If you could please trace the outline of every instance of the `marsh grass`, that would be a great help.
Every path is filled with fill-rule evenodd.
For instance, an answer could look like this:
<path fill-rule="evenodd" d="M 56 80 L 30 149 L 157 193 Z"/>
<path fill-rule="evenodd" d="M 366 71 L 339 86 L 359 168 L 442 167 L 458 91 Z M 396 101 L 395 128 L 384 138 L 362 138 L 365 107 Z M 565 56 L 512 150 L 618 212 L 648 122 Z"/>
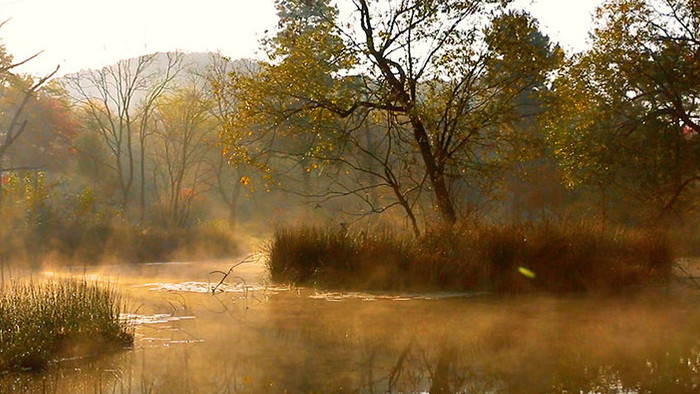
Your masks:
<path fill-rule="evenodd" d="M 347 232 L 340 228 L 315 226 L 285 227 L 277 228 L 268 249 L 272 281 L 331 288 L 374 290 L 442 290 L 459 291 L 482 290 L 504 293 L 536 292 L 607 291 L 662 282 L 670 277 L 673 260 L 670 246 L 665 237 L 652 231 L 609 228 L 581 223 L 536 223 L 501 225 L 461 223 L 451 228 L 435 227 L 417 240 L 407 233 L 394 231 L 386 227 Z"/>
<path fill-rule="evenodd" d="M 0 296 L 0 371 L 39 370 L 58 357 L 78 357 L 111 349 L 116 349 L 133 344 L 133 330 L 128 322 L 120 320 L 120 314 L 123 303 L 120 296 L 113 287 L 84 279 L 68 278 L 54 278 L 44 282 L 24 281 L 14 281 L 4 287 Z"/>

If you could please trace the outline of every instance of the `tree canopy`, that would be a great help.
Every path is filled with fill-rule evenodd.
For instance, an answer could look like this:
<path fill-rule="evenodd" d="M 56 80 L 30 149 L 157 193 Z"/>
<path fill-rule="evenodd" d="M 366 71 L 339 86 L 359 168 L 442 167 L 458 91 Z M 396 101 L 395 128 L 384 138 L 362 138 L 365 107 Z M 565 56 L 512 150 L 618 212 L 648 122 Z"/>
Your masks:
<path fill-rule="evenodd" d="M 258 157 L 278 153 L 281 137 L 295 138 L 297 148 L 284 150 L 303 159 L 338 159 L 351 170 L 363 172 L 376 179 L 336 193 L 343 196 L 354 191 L 363 196 L 372 185 L 391 189 L 396 202 L 411 216 L 423 190 L 430 192 L 429 202 L 444 223 L 453 224 L 460 215 L 459 174 L 482 164 L 502 149 L 507 149 L 505 142 L 514 137 L 514 124 L 523 116 L 533 116 L 523 109 L 524 97 L 546 90 L 547 75 L 559 65 L 563 53 L 538 31 L 537 23 L 527 13 L 510 11 L 502 1 L 372 1 L 356 0 L 341 19 L 341 10 L 329 2 L 277 1 L 280 30 L 266 42 L 269 58 L 256 73 L 233 73 L 230 86 L 240 102 L 223 134 L 234 151 L 242 134 L 255 134 L 267 143 L 257 145 Z M 355 151 L 366 156 L 381 169 L 343 159 L 348 140 Z M 371 133 L 373 137 L 363 144 L 359 133 Z"/>
<path fill-rule="evenodd" d="M 592 50 L 571 59 L 556 84 L 559 107 L 551 115 L 555 150 L 565 171 L 569 185 L 609 183 L 622 189 L 633 190 L 631 194 L 652 207 L 649 211 L 659 218 L 678 206 L 700 179 L 700 137 L 700 3 L 692 0 L 611 0 L 598 9 Z"/>

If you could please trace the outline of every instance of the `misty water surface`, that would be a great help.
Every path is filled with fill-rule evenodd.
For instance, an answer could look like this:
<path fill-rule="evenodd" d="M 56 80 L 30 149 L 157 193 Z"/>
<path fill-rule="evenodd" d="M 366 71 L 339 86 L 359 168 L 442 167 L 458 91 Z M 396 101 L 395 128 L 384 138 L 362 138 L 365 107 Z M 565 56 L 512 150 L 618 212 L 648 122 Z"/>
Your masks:
<path fill-rule="evenodd" d="M 136 325 L 135 347 L 116 354 L 77 360 L 64 360 L 43 373 L 7 375 L 0 379 L 3 392 L 107 392 L 112 393 L 169 392 L 200 393 L 235 392 L 348 392 L 371 393 L 398 392 L 561 392 L 567 390 L 590 392 L 696 392 L 700 362 L 697 350 L 700 321 L 691 288 L 651 289 L 632 296 L 526 296 L 499 298 L 486 294 L 411 294 L 319 292 L 313 289 L 273 286 L 266 282 L 265 266 L 260 262 L 238 266 L 216 294 L 208 291 L 222 276 L 207 274 L 215 270 L 226 270 L 237 261 L 107 266 L 98 270 L 72 268 L 73 275 L 94 275 L 118 285 L 128 299 L 128 316 Z"/>

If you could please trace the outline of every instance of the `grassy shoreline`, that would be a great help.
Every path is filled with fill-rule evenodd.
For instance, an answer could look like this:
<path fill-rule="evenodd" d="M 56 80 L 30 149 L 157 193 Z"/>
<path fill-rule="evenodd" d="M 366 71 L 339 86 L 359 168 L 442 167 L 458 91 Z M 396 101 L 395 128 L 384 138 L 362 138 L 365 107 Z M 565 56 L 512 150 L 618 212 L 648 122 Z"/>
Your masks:
<path fill-rule="evenodd" d="M 665 282 L 670 277 L 674 259 L 668 239 L 655 231 L 609 228 L 581 223 L 569 224 L 535 223 L 502 225 L 460 224 L 451 228 L 433 228 L 420 238 L 386 228 L 346 232 L 336 227 L 306 226 L 277 228 L 268 249 L 270 273 L 273 281 L 332 289 L 418 291 L 448 290 L 453 291 L 488 291 L 499 293 L 617 291 L 628 287 Z"/>
<path fill-rule="evenodd" d="M 53 278 L 44 282 L 24 281 L 15 281 L 5 286 L 0 294 L 0 371 L 12 371 L 41 370 L 54 360 L 61 357 L 78 357 L 112 349 L 122 348 L 133 344 L 133 329 L 128 323 L 119 319 L 123 302 L 115 288 L 85 279 L 67 278 Z"/>

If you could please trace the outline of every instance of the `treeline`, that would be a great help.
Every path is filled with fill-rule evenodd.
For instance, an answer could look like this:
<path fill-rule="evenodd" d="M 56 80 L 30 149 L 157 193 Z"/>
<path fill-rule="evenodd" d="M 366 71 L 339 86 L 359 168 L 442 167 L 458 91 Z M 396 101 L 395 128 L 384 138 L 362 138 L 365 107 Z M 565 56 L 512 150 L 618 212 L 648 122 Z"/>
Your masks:
<path fill-rule="evenodd" d="M 364 220 L 397 221 L 419 237 L 436 224 L 451 226 L 461 221 L 523 222 L 588 220 L 604 225 L 659 227 L 692 234 L 687 228 L 697 222 L 697 185 L 700 180 L 700 6 L 693 0 L 609 0 L 596 11 L 590 50 L 569 55 L 540 31 L 537 20 L 508 1 L 415 0 L 374 2 L 355 0 L 345 7 L 330 1 L 277 0 L 279 27 L 260 43 L 268 59 L 256 61 L 230 61 L 219 56 L 147 55 L 98 70 L 77 73 L 51 81 L 14 74 L 12 57 L 2 50 L 2 112 L 0 123 L 1 210 L 4 236 L 53 250 L 88 242 L 104 245 L 154 238 L 144 244 L 152 250 L 195 237 L 190 234 L 170 235 L 207 225 L 220 233 L 237 222 L 292 219 L 326 219 L 341 224 Z M 303 203 L 305 209 L 295 216 L 290 208 Z M 135 250 L 135 258 L 158 258 Z"/>
<path fill-rule="evenodd" d="M 244 175 L 243 165 L 230 166 L 218 143 L 218 134 L 223 122 L 222 111 L 226 111 L 211 93 L 210 79 L 224 77 L 234 63 L 218 55 L 153 54 L 125 60 L 99 70 L 82 71 L 49 81 L 15 74 L 12 56 L 3 52 L 2 121 L 0 215 L 3 258 L 13 257 L 39 262 L 50 257 L 76 262 L 93 262 L 105 259 L 144 261 L 181 257 L 186 258 L 227 256 L 236 251 L 233 231 L 238 218 L 240 197 L 252 191 L 239 181 L 256 175 Z M 243 215 L 250 215 L 252 204 L 243 207 Z"/>

